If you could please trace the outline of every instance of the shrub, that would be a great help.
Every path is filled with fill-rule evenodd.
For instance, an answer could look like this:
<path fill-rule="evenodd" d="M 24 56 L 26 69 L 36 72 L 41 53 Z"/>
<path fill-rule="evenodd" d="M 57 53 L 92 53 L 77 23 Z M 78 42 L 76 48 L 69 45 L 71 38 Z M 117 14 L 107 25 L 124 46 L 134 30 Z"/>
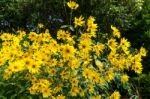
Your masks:
<path fill-rule="evenodd" d="M 18 27 L 25 28 L 29 30 L 35 29 L 34 28 L 39 21 L 45 24 L 48 28 L 52 30 L 58 28 L 60 25 L 61 20 L 59 19 L 68 20 L 64 22 L 68 22 L 69 17 L 67 17 L 68 11 L 68 9 L 64 10 L 65 6 L 62 6 L 65 1 L 66 3 L 66 0 L 1 0 L 0 7 L 0 14 L 0 20 L 2 24 L 0 24 L 0 29 L 3 31 L 12 31 L 12 28 L 17 29 Z M 110 32 L 110 28 L 111 24 L 118 27 L 121 31 L 124 31 L 133 28 L 132 26 L 133 26 L 132 22 L 135 21 L 136 18 L 143 8 L 143 6 L 144 0 L 102 0 L 104 1 L 96 0 L 80 0 L 77 2 L 81 5 L 77 13 L 78 14 L 79 13 L 85 16 L 87 18 L 89 14 L 97 17 L 97 21 L 101 27 L 101 30 L 106 32 Z"/>
<path fill-rule="evenodd" d="M 103 98 L 118 99 L 125 96 L 128 97 L 133 97 L 134 95 L 131 89 L 129 81 L 129 77 L 125 71 L 131 70 L 138 74 L 142 73 L 142 57 L 146 56 L 146 52 L 145 48 L 141 47 L 139 51 L 131 49 L 131 44 L 126 38 L 122 37 L 120 32 L 115 26 L 111 26 L 112 31 L 111 35 L 102 34 L 98 29 L 98 25 L 95 23 L 95 19 L 93 16 L 89 16 L 86 20 L 83 16 L 75 17 L 73 18 L 74 24 L 72 24 L 72 14 L 79 6 L 76 2 L 72 1 L 68 1 L 66 5 L 70 8 L 70 21 L 69 25 L 64 25 L 58 30 L 56 34 L 51 35 L 51 34 L 47 28 L 44 32 L 44 25 L 41 23 L 38 24 L 38 30 L 27 33 L 24 31 L 19 30 L 14 34 L 8 33 L 4 33 L 0 36 L 1 40 L 0 59 L 0 70 L 1 75 L 0 84 L 1 89 L 5 89 L 1 91 L 1 97 L 12 98 L 50 98 L 55 99 L 74 98 L 72 99 L 81 98 L 87 98 L 98 99 Z"/>
<path fill-rule="evenodd" d="M 138 77 L 134 77 L 132 80 L 132 81 L 134 85 L 134 86 L 138 92 L 139 96 L 143 98 L 141 99 L 148 99 L 150 97 L 149 92 L 150 94 L 150 80 L 149 82 L 150 77 L 150 73 L 148 74 L 143 74 Z"/>

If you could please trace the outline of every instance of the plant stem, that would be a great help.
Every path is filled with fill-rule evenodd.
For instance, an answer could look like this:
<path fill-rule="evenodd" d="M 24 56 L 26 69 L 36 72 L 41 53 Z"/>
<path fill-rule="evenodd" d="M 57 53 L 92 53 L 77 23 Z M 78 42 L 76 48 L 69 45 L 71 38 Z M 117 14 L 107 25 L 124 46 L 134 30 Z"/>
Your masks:
<path fill-rule="evenodd" d="M 73 10 L 71 10 L 70 15 L 70 26 L 71 24 L 72 16 Z"/>

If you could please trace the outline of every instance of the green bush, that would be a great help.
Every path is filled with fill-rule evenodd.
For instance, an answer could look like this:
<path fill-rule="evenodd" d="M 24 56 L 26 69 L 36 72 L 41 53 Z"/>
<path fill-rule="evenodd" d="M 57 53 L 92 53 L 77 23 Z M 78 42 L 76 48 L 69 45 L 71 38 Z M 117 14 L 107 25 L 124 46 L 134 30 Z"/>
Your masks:
<path fill-rule="evenodd" d="M 143 46 L 149 51 L 150 51 L 150 45 L 149 46 L 150 40 L 150 0 L 78 0 L 79 5 L 80 3 L 79 11 L 75 11 L 75 15 L 78 16 L 78 13 L 83 15 L 86 17 L 90 17 L 87 15 L 92 15 L 97 17 L 97 21 L 100 25 L 100 27 L 101 31 L 110 33 L 110 25 L 112 24 L 115 26 L 119 27 L 119 28 L 122 32 L 131 42 L 133 46 L 134 47 L 138 47 Z M 63 24 L 68 24 L 69 22 L 69 17 L 67 17 L 69 13 L 70 13 L 68 9 L 62 10 L 63 9 L 64 9 L 66 5 L 62 5 L 68 0 L 0 0 L 0 31 L 6 31 L 8 32 L 13 31 L 19 28 L 30 31 L 34 31 L 38 28 L 36 28 L 37 23 L 41 22 L 52 31 L 54 31 L 58 28 Z M 150 65 L 150 52 L 149 53 L 148 51 L 148 55 L 144 60 L 143 62 L 144 66 L 144 71 L 145 73 L 149 72 L 150 68 L 149 63 Z M 142 76 L 138 79 L 148 79 L 149 76 Z M 142 95 L 140 96 L 142 96 L 147 93 L 147 88 L 146 91 L 140 91 Z M 138 83 L 136 79 L 135 81 L 136 85 Z M 66 23 L 62 22 L 67 19 Z"/>
<path fill-rule="evenodd" d="M 40 22 L 45 23 L 46 26 L 52 29 L 55 29 L 55 27 L 59 27 L 61 25 L 59 25 L 62 21 L 60 16 L 65 16 L 62 14 L 64 14 L 63 10 L 64 6 L 59 6 L 64 2 L 59 2 L 59 0 L 24 0 L 1 0 L 0 3 L 0 23 L 1 21 L 0 27 L 1 31 L 11 31 L 14 29 L 22 28 L 26 30 L 35 30 L 37 23 Z M 52 23 L 53 25 L 52 27 Z"/>
<path fill-rule="evenodd" d="M 149 92 L 150 94 L 150 73 L 148 74 L 143 74 L 138 77 L 133 78 L 133 84 L 135 88 L 136 91 L 137 89 L 137 93 L 138 93 L 141 98 L 142 96 L 142 99 L 149 99 L 150 95 Z"/>
<path fill-rule="evenodd" d="M 127 30 L 125 35 L 132 43 L 134 47 L 139 48 L 140 46 L 144 46 L 148 51 L 147 57 L 145 58 L 143 62 L 144 66 L 144 72 L 147 73 L 149 72 L 150 68 L 150 59 L 149 61 L 150 55 L 150 44 L 149 46 L 150 42 L 150 0 L 145 0 L 145 2 L 143 4 L 143 10 L 142 8 L 141 13 L 137 14 L 135 21 L 132 22 L 132 26 L 133 25 L 131 29 Z"/>
<path fill-rule="evenodd" d="M 67 8 L 64 12 L 62 9 L 64 9 L 66 5 L 63 4 L 68 1 L 66 0 L 18 0 L 1 0 L 1 5 L 0 9 L 2 9 L 0 12 L 0 20 L 3 21 L 9 24 L 1 24 L 1 30 L 4 30 L 12 28 L 19 28 L 17 27 L 27 28 L 30 30 L 35 28 L 35 25 L 39 22 L 43 22 L 47 27 L 52 28 L 56 28 L 60 27 L 60 21 L 70 19 L 66 16 L 70 13 L 69 12 Z M 104 1 L 98 0 L 79 0 L 78 3 L 80 4 L 79 11 L 76 11 L 76 12 L 84 15 L 85 16 L 91 15 L 97 17 L 98 21 L 101 25 L 101 30 L 102 30 L 106 32 L 110 32 L 110 25 L 112 24 L 120 28 L 122 31 L 130 29 L 132 27 L 131 22 L 135 20 L 137 14 L 139 14 L 142 9 L 143 1 L 144 0 L 127 0 L 123 1 L 117 0 L 102 0 Z M 54 23 L 56 24 L 54 26 L 53 22 Z"/>

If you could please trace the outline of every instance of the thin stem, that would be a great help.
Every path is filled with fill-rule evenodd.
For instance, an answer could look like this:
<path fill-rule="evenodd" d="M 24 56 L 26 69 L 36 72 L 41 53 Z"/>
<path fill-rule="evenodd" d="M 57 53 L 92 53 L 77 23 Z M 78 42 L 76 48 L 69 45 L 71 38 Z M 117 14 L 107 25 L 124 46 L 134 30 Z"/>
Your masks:
<path fill-rule="evenodd" d="M 66 4 L 66 0 L 64 0 L 63 5 L 64 3 L 64 8 L 65 12 L 66 20 L 68 20 L 67 12 L 65 2 Z"/>
<path fill-rule="evenodd" d="M 71 24 L 72 16 L 73 10 L 71 10 L 70 15 L 70 26 Z"/>

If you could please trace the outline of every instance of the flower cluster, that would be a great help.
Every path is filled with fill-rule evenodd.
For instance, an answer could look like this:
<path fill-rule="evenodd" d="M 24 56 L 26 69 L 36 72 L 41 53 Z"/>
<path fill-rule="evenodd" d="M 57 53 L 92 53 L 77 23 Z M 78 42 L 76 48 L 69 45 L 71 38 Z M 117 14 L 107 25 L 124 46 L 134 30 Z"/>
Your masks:
<path fill-rule="evenodd" d="M 146 56 L 146 51 L 142 46 L 140 51 L 136 51 L 130 49 L 131 45 L 129 41 L 125 38 L 121 38 L 120 31 L 116 27 L 112 26 L 112 34 L 103 41 L 101 39 L 97 39 L 97 35 L 98 27 L 95 22 L 95 18 L 91 16 L 85 21 L 83 16 L 75 17 L 74 22 L 75 30 L 79 30 L 78 27 L 82 27 L 79 33 L 78 31 L 78 36 L 74 35 L 72 31 L 68 29 L 61 29 L 57 31 L 57 38 L 52 37 L 48 30 L 45 30 L 45 32 L 39 34 L 35 32 L 26 33 L 25 31 L 18 31 L 17 34 L 3 33 L 0 37 L 2 41 L 0 52 L 0 65 L 3 70 L 3 79 L 10 81 L 9 80 L 16 77 L 15 75 L 21 72 L 25 75 L 19 75 L 31 82 L 29 87 L 26 89 L 30 94 L 35 95 L 41 95 L 45 98 L 60 99 L 82 98 L 83 99 L 88 98 L 97 99 L 109 97 L 109 99 L 118 99 L 121 97 L 120 92 L 113 88 L 110 92 L 104 91 L 107 89 L 111 89 L 110 85 L 113 80 L 114 82 L 117 78 L 122 85 L 128 83 L 129 77 L 125 72 L 125 70 L 132 70 L 139 74 L 142 72 L 142 66 L 141 62 L 143 56 Z M 70 8 L 75 9 L 79 6 L 73 1 L 67 3 Z M 44 27 L 42 24 L 40 27 Z"/>

